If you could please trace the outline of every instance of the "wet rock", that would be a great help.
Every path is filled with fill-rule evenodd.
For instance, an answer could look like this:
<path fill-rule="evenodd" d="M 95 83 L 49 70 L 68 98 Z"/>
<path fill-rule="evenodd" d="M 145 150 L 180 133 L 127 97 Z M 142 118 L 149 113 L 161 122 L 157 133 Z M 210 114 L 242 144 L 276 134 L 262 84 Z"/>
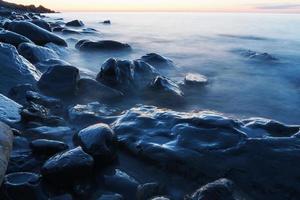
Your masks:
<path fill-rule="evenodd" d="M 176 66 L 173 61 L 158 54 L 154 53 L 150 53 L 141 57 L 141 61 L 142 60 L 147 63 L 148 63 L 154 67 L 159 70 L 162 69 L 171 69 L 176 68 Z"/>
<path fill-rule="evenodd" d="M 123 200 L 123 197 L 121 195 L 117 194 L 107 194 L 103 195 L 99 198 L 96 200 Z"/>
<path fill-rule="evenodd" d="M 49 59 L 58 59 L 58 55 L 52 50 L 48 48 L 35 45 L 36 44 L 28 43 L 23 43 L 19 45 L 18 50 L 20 54 L 32 63 L 36 63 L 45 61 Z"/>
<path fill-rule="evenodd" d="M 63 32 L 61 33 L 68 35 L 66 34 L 71 34 L 80 35 L 81 33 L 75 30 L 69 29 L 64 28 L 61 32 Z"/>
<path fill-rule="evenodd" d="M 43 177 L 52 182 L 59 185 L 63 183 L 71 183 L 75 180 L 87 177 L 91 173 L 93 169 L 94 162 L 93 158 L 84 152 L 81 147 L 77 147 L 77 148 L 58 154 L 50 158 L 44 165 L 41 170 Z"/>
<path fill-rule="evenodd" d="M 53 27 L 52 31 L 55 32 L 62 32 L 65 28 L 61 26 L 55 26 L 57 27 Z"/>
<path fill-rule="evenodd" d="M 138 186 L 137 193 L 137 200 L 149 200 L 150 198 L 158 196 L 163 195 L 164 191 L 163 187 L 161 186 L 157 183 L 145 183 L 147 184 L 140 185 Z"/>
<path fill-rule="evenodd" d="M 36 20 L 31 20 L 30 22 L 38 26 L 39 26 L 39 27 L 51 32 L 52 31 L 51 28 L 50 24 L 47 22 L 41 19 L 34 19 Z"/>
<path fill-rule="evenodd" d="M 5 24 L 6 28 L 6 29 L 15 32 L 28 38 L 36 44 L 39 45 L 44 45 L 48 43 L 52 43 L 63 46 L 67 46 L 67 44 L 63 39 L 56 35 L 32 23 L 23 21 L 16 21 Z"/>
<path fill-rule="evenodd" d="M 165 197 L 155 197 L 150 200 L 171 200 Z"/>
<path fill-rule="evenodd" d="M 0 122 L 0 186 L 2 182 L 6 171 L 9 160 L 10 154 L 12 149 L 13 141 L 13 134 L 11 128 L 5 124 L 1 122 L 2 120 Z"/>
<path fill-rule="evenodd" d="M 176 83 L 165 77 L 161 76 L 158 76 L 152 80 L 148 87 L 148 95 L 146 92 L 145 96 L 149 99 L 152 100 L 150 99 L 156 100 L 163 104 L 174 105 L 178 105 L 178 103 L 182 103 L 183 101 L 183 97 L 184 95 L 180 88 Z"/>
<path fill-rule="evenodd" d="M 0 92 L 7 93 L 10 88 L 19 84 L 23 84 L 30 83 L 34 84 L 40 77 L 40 72 L 28 61 L 23 57 L 19 55 L 15 47 L 11 45 L 2 43 L 0 43 L 0 59 L 2 62 L 0 72 L 0 80 L 6 80 L 2 82 L 0 86 Z"/>
<path fill-rule="evenodd" d="M 81 40 L 80 40 L 75 44 L 75 48 L 78 49 L 79 49 L 81 45 L 85 42 L 89 42 L 91 40 L 85 39 Z"/>
<path fill-rule="evenodd" d="M 73 136 L 73 130 L 68 127 L 63 126 L 53 127 L 44 126 L 40 127 L 28 129 L 25 131 L 25 135 L 26 135 L 33 139 L 42 139 L 55 140 L 64 141 L 66 137 L 67 138 L 72 138 Z"/>
<path fill-rule="evenodd" d="M 0 121 L 4 122 L 9 124 L 19 122 L 21 119 L 19 112 L 22 107 L 22 106 L 12 100 L 1 94 L 0 95 Z"/>
<path fill-rule="evenodd" d="M 78 91 L 77 93 L 79 98 L 83 99 L 85 101 L 94 101 L 98 100 L 103 101 L 115 101 L 123 97 L 123 93 L 119 91 L 109 87 L 94 80 L 93 79 L 83 78 L 78 81 Z"/>
<path fill-rule="evenodd" d="M 111 23 L 111 21 L 110 20 L 106 20 L 100 23 L 110 25 Z"/>
<path fill-rule="evenodd" d="M 103 40 L 95 42 L 87 40 L 83 42 L 82 41 L 80 45 L 78 44 L 76 45 L 79 50 L 82 51 L 120 51 L 127 50 L 125 51 L 131 50 L 131 47 L 127 44 L 116 41 L 110 40 Z"/>
<path fill-rule="evenodd" d="M 137 181 L 124 172 L 119 170 L 116 170 L 114 175 L 108 176 L 109 175 L 105 175 L 104 180 L 104 185 L 108 190 L 119 194 L 123 196 L 125 200 L 126 199 L 136 199 L 136 196 L 137 188 L 139 184 Z"/>
<path fill-rule="evenodd" d="M 20 84 L 10 89 L 10 91 L 8 93 L 8 97 L 20 104 L 25 105 L 27 103 L 26 94 L 29 91 L 36 91 L 36 89 L 31 85 L 33 84 Z"/>
<path fill-rule="evenodd" d="M 194 73 L 190 73 L 186 75 L 184 80 L 184 84 L 187 86 L 201 86 L 207 83 L 208 81 L 207 77 L 204 76 L 200 74 Z"/>
<path fill-rule="evenodd" d="M 53 197 L 50 197 L 49 200 L 73 200 L 72 196 L 69 194 L 65 194 L 57 196 Z"/>
<path fill-rule="evenodd" d="M 82 21 L 78 20 L 72 20 L 74 21 L 67 22 L 66 25 L 67 26 L 80 27 L 84 26 L 84 23 Z"/>
<path fill-rule="evenodd" d="M 100 123 L 88 127 L 80 131 L 75 137 L 77 142 L 83 149 L 86 152 L 93 156 L 94 160 L 101 163 L 102 164 L 113 161 L 116 157 L 116 139 L 113 130 L 106 124 Z"/>
<path fill-rule="evenodd" d="M 21 35 L 10 31 L 4 30 L 0 30 L 0 42 L 1 42 L 13 45 L 14 46 L 17 48 L 19 44 L 26 42 L 27 43 L 32 43 L 32 41 L 25 37 Z"/>
<path fill-rule="evenodd" d="M 26 172 L 20 172 L 18 173 L 14 173 L 6 175 L 4 183 L 5 192 L 6 192 L 8 197 L 15 200 L 31 199 L 32 200 L 47 200 L 46 196 L 42 191 L 40 183 L 40 177 L 38 174 Z"/>
<path fill-rule="evenodd" d="M 70 120 L 73 124 L 78 126 L 78 125 L 86 127 L 86 126 L 90 125 L 95 124 L 101 121 L 107 123 L 114 121 L 115 117 L 109 117 L 117 112 L 117 110 L 110 108 L 104 104 L 102 104 L 98 102 L 94 102 L 84 105 L 76 105 L 73 107 L 69 109 L 68 114 Z"/>
<path fill-rule="evenodd" d="M 209 200 L 213 199 L 224 200 L 237 200 L 234 196 L 233 192 L 234 194 L 233 182 L 227 179 L 220 179 L 216 181 L 208 184 L 202 187 L 193 194 L 190 196 L 188 196 L 184 199 L 189 200 Z"/>
<path fill-rule="evenodd" d="M 56 98 L 51 97 L 43 95 L 37 92 L 31 91 L 27 91 L 26 94 L 26 100 L 29 102 L 33 102 L 33 103 L 41 105 L 46 107 L 47 108 L 51 109 L 52 111 L 56 109 L 61 109 L 63 106 L 61 100 Z"/>
<path fill-rule="evenodd" d="M 79 71 L 76 67 L 70 66 L 61 66 L 57 65 L 52 67 L 51 67 L 44 73 L 40 79 L 37 84 L 40 90 L 49 95 L 60 96 L 70 96 L 75 95 L 77 88 L 77 82 L 80 78 Z"/>
<path fill-rule="evenodd" d="M 278 59 L 271 55 L 267 53 L 263 53 L 250 50 L 240 49 L 232 51 L 235 53 L 237 53 L 244 57 L 249 59 L 250 60 L 262 62 L 274 62 L 278 61 Z"/>
<path fill-rule="evenodd" d="M 159 76 L 159 73 L 155 68 L 148 64 L 143 61 L 139 60 L 134 60 L 132 64 L 133 76 L 135 84 L 138 88 L 142 90 L 146 88 L 149 83 L 156 77 Z"/>
<path fill-rule="evenodd" d="M 57 66 L 55 65 L 65 66 L 65 65 L 69 66 L 71 65 L 67 62 L 59 59 L 48 59 L 44 60 L 40 62 L 35 64 L 36 68 L 43 73 L 47 71 L 50 67 Z"/>
<path fill-rule="evenodd" d="M 34 153 L 43 155 L 50 156 L 60 152 L 64 151 L 68 149 L 68 145 L 62 142 L 53 140 L 42 139 L 38 139 L 33 141 L 30 143 L 30 146 Z"/>

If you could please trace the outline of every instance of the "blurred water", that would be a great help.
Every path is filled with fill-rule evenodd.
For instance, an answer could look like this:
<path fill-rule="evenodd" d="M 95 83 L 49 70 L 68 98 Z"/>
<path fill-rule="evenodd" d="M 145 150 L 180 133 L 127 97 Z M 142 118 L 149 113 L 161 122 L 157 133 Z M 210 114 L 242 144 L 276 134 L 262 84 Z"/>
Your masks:
<path fill-rule="evenodd" d="M 60 13 L 51 15 L 51 17 L 62 17 L 66 21 L 77 19 L 83 20 L 87 28 L 96 28 L 100 33 L 99 35 L 62 35 L 68 40 L 71 53 L 63 58 L 92 76 L 96 75 L 99 71 L 101 65 L 108 57 L 118 57 L 124 59 L 135 59 L 147 53 L 155 52 L 170 58 L 180 67 L 180 71 L 169 76 L 177 81 L 183 79 L 185 73 L 196 72 L 206 75 L 209 79 L 209 84 L 187 96 L 187 103 L 183 110 L 205 109 L 217 111 L 242 118 L 247 117 L 265 117 L 300 125 L 300 15 L 294 14 L 246 14 L 212 13 Z M 74 49 L 75 40 L 88 38 L 96 40 L 105 39 L 111 39 L 128 43 L 134 48 L 131 53 L 122 55 L 98 53 L 94 54 L 86 54 L 80 53 Z M 279 63 L 263 62 L 254 62 L 234 52 L 238 49 L 242 49 L 268 53 L 279 59 Z M 113 25 L 104 25 L 99 22 L 110 19 Z"/>

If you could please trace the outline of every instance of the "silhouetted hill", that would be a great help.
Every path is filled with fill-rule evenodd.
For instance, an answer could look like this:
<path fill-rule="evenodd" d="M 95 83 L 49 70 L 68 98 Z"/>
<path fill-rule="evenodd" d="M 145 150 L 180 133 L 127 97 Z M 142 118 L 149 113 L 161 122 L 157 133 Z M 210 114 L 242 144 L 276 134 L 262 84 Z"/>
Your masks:
<path fill-rule="evenodd" d="M 37 7 L 33 5 L 24 5 L 12 3 L 1 0 L 0 1 L 0 10 L 4 10 L 20 12 L 26 12 L 43 13 L 52 13 L 56 12 L 52 10 L 44 7 L 44 6 L 41 5 Z"/>

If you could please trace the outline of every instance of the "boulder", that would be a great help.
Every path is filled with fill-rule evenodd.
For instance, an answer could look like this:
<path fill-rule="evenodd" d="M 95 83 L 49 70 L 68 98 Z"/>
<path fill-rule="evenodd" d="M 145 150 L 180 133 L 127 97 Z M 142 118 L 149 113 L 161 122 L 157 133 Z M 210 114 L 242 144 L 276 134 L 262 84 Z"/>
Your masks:
<path fill-rule="evenodd" d="M 171 60 L 158 54 L 154 53 L 150 53 L 141 57 L 141 61 L 142 60 L 147 63 L 148 63 L 154 67 L 158 70 L 168 69 L 172 69 L 176 68 L 176 67 L 175 63 Z"/>
<path fill-rule="evenodd" d="M 149 200 L 150 198 L 159 196 L 164 194 L 164 188 L 160 185 L 157 183 L 145 183 L 147 184 L 140 185 L 138 186 L 137 193 L 137 200 Z"/>
<path fill-rule="evenodd" d="M 106 124 L 100 123 L 88 127 L 82 130 L 76 135 L 75 139 L 80 146 L 81 146 L 83 150 L 93 156 L 94 160 L 98 162 L 101 162 L 101 164 L 105 164 L 106 162 L 110 162 L 114 160 L 116 156 L 116 139 L 113 130 Z"/>
<path fill-rule="evenodd" d="M 67 138 L 72 138 L 73 136 L 73 131 L 71 128 L 63 126 L 53 127 L 44 126 L 40 127 L 28 129 L 27 129 L 24 134 L 30 138 L 33 139 L 42 139 L 55 140 L 64 141 L 66 137 Z"/>
<path fill-rule="evenodd" d="M 75 30 L 69 29 L 64 28 L 64 29 L 61 30 L 62 33 L 66 35 L 71 35 L 72 34 L 77 35 L 81 35 L 81 33 Z"/>
<path fill-rule="evenodd" d="M 13 21 L 15 22 L 6 23 L 5 26 L 6 29 L 15 32 L 28 38 L 36 44 L 39 45 L 44 45 L 48 43 L 52 43 L 63 46 L 67 46 L 67 43 L 63 39 L 56 35 L 32 23 L 23 21 Z"/>
<path fill-rule="evenodd" d="M 13 134 L 11 128 L 5 124 L 1 122 L 3 120 L 0 120 L 0 186 L 2 183 L 3 179 L 6 172 L 7 166 L 9 161 L 10 155 L 12 149 L 13 141 Z"/>
<path fill-rule="evenodd" d="M 19 113 L 22 107 L 21 105 L 1 94 L 0 95 L 0 121 L 10 124 L 18 122 L 21 120 L 21 117 Z"/>
<path fill-rule="evenodd" d="M 0 73 L 0 80 L 3 80 L 0 86 L 0 92 L 5 93 L 7 93 L 9 89 L 16 85 L 28 83 L 35 84 L 38 79 L 39 79 L 41 74 L 40 73 L 32 64 L 23 57 L 19 55 L 19 54 L 14 46 L 8 44 L 0 43 L 0 58 L 1 62 Z"/>
<path fill-rule="evenodd" d="M 195 73 L 189 73 L 185 76 L 184 83 L 187 86 L 193 86 L 191 87 L 197 86 L 201 86 L 207 83 L 208 81 L 207 77 L 206 77 L 203 75 Z"/>
<path fill-rule="evenodd" d="M 78 97 L 84 100 L 93 101 L 97 100 L 104 101 L 116 101 L 122 97 L 123 97 L 123 93 L 119 91 L 109 87 L 92 79 L 87 78 L 83 78 L 78 81 Z"/>
<path fill-rule="evenodd" d="M 39 89 L 45 93 L 51 95 L 64 97 L 65 96 L 70 96 L 75 95 L 77 88 L 77 83 L 80 78 L 79 71 L 76 67 L 70 66 L 65 66 L 55 65 L 57 66 L 50 67 L 41 77 L 37 84 Z"/>
<path fill-rule="evenodd" d="M 100 23 L 108 25 L 112 24 L 111 23 L 111 21 L 110 20 L 106 20 Z"/>
<path fill-rule="evenodd" d="M 44 60 L 35 64 L 35 67 L 40 71 L 43 73 L 47 71 L 49 68 L 57 65 L 61 65 L 62 66 L 66 65 L 70 66 L 71 65 L 67 62 L 59 59 L 48 59 Z"/>
<path fill-rule="evenodd" d="M 244 57 L 250 60 L 250 61 L 265 62 L 276 62 L 280 60 L 270 54 L 265 52 L 263 53 L 245 49 L 236 49 L 238 50 L 233 50 L 233 53 L 236 53 L 243 57 Z"/>
<path fill-rule="evenodd" d="M 82 21 L 78 20 L 72 20 L 74 21 L 67 22 L 66 25 L 67 26 L 80 27 L 84 26 L 84 23 Z"/>
<path fill-rule="evenodd" d="M 26 172 L 20 172 L 16 173 L 12 173 L 5 176 L 4 187 L 4 189 L 9 199 L 20 200 L 24 199 L 37 200 L 47 200 L 46 196 L 43 192 L 41 186 L 40 175 L 34 173 Z"/>
<path fill-rule="evenodd" d="M 0 30 L 0 42 L 1 42 L 13 45 L 14 46 L 17 48 L 19 44 L 26 42 L 27 43 L 31 43 L 33 42 L 29 39 L 21 35 L 10 31 L 4 30 Z"/>
<path fill-rule="evenodd" d="M 16 86 L 15 86 L 9 90 L 8 95 L 8 97 L 20 104 L 23 105 L 27 104 L 27 102 L 26 95 L 28 91 L 36 91 L 32 84 L 21 84 Z"/>
<path fill-rule="evenodd" d="M 93 158 L 83 151 L 81 147 L 77 147 L 68 151 L 60 153 L 52 157 L 46 161 L 41 170 L 43 177 L 48 180 L 58 185 L 66 183 L 71 183 L 75 180 L 84 178 L 88 176 L 92 172 L 93 168 L 94 162 Z"/>
<path fill-rule="evenodd" d="M 210 183 L 209 183 L 206 185 L 197 190 L 197 191 L 190 196 L 188 196 L 184 199 L 189 200 L 209 200 L 213 199 L 222 200 L 238 200 L 238 199 L 234 197 L 234 191 L 233 182 L 227 179 L 220 179 L 214 182 Z"/>
<path fill-rule="evenodd" d="M 116 41 L 110 40 L 103 40 L 95 42 L 87 40 L 83 42 L 78 41 L 82 44 L 79 45 L 78 43 L 76 46 L 80 51 L 126 51 L 131 50 L 131 47 L 127 44 Z"/>
<path fill-rule="evenodd" d="M 42 139 L 38 139 L 31 142 L 30 145 L 31 148 L 34 153 L 49 156 L 51 156 L 57 153 L 64 151 L 68 149 L 68 145 L 62 142 L 53 140 Z"/>
<path fill-rule="evenodd" d="M 40 27 L 41 28 L 42 28 L 50 32 L 52 31 L 51 28 L 50 24 L 47 22 L 43 20 L 39 19 L 33 19 L 35 20 L 31 20 L 30 22 Z"/>
<path fill-rule="evenodd" d="M 36 44 L 28 43 L 21 43 L 18 48 L 18 52 L 24 57 L 32 63 L 36 63 L 45 61 L 51 59 L 58 59 L 58 55 L 52 50 L 48 48 L 35 45 Z"/>
<path fill-rule="evenodd" d="M 63 106 L 61 100 L 56 98 L 51 97 L 43 95 L 37 92 L 31 91 L 27 91 L 26 94 L 26 98 L 27 102 L 33 102 L 33 103 L 41 105 L 47 108 L 51 109 L 51 111 L 58 109 L 62 109 Z"/>

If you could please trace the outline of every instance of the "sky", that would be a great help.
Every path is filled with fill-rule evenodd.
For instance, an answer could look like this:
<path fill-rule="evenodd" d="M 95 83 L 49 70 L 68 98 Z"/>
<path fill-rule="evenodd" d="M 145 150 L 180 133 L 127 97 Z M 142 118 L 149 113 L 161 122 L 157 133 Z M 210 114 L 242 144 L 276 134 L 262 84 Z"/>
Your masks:
<path fill-rule="evenodd" d="M 300 13 L 300 0 L 7 0 L 7 1 L 16 3 L 30 5 L 28 4 L 42 5 L 57 11 L 188 11 L 211 12 L 257 12 L 296 13 Z"/>

